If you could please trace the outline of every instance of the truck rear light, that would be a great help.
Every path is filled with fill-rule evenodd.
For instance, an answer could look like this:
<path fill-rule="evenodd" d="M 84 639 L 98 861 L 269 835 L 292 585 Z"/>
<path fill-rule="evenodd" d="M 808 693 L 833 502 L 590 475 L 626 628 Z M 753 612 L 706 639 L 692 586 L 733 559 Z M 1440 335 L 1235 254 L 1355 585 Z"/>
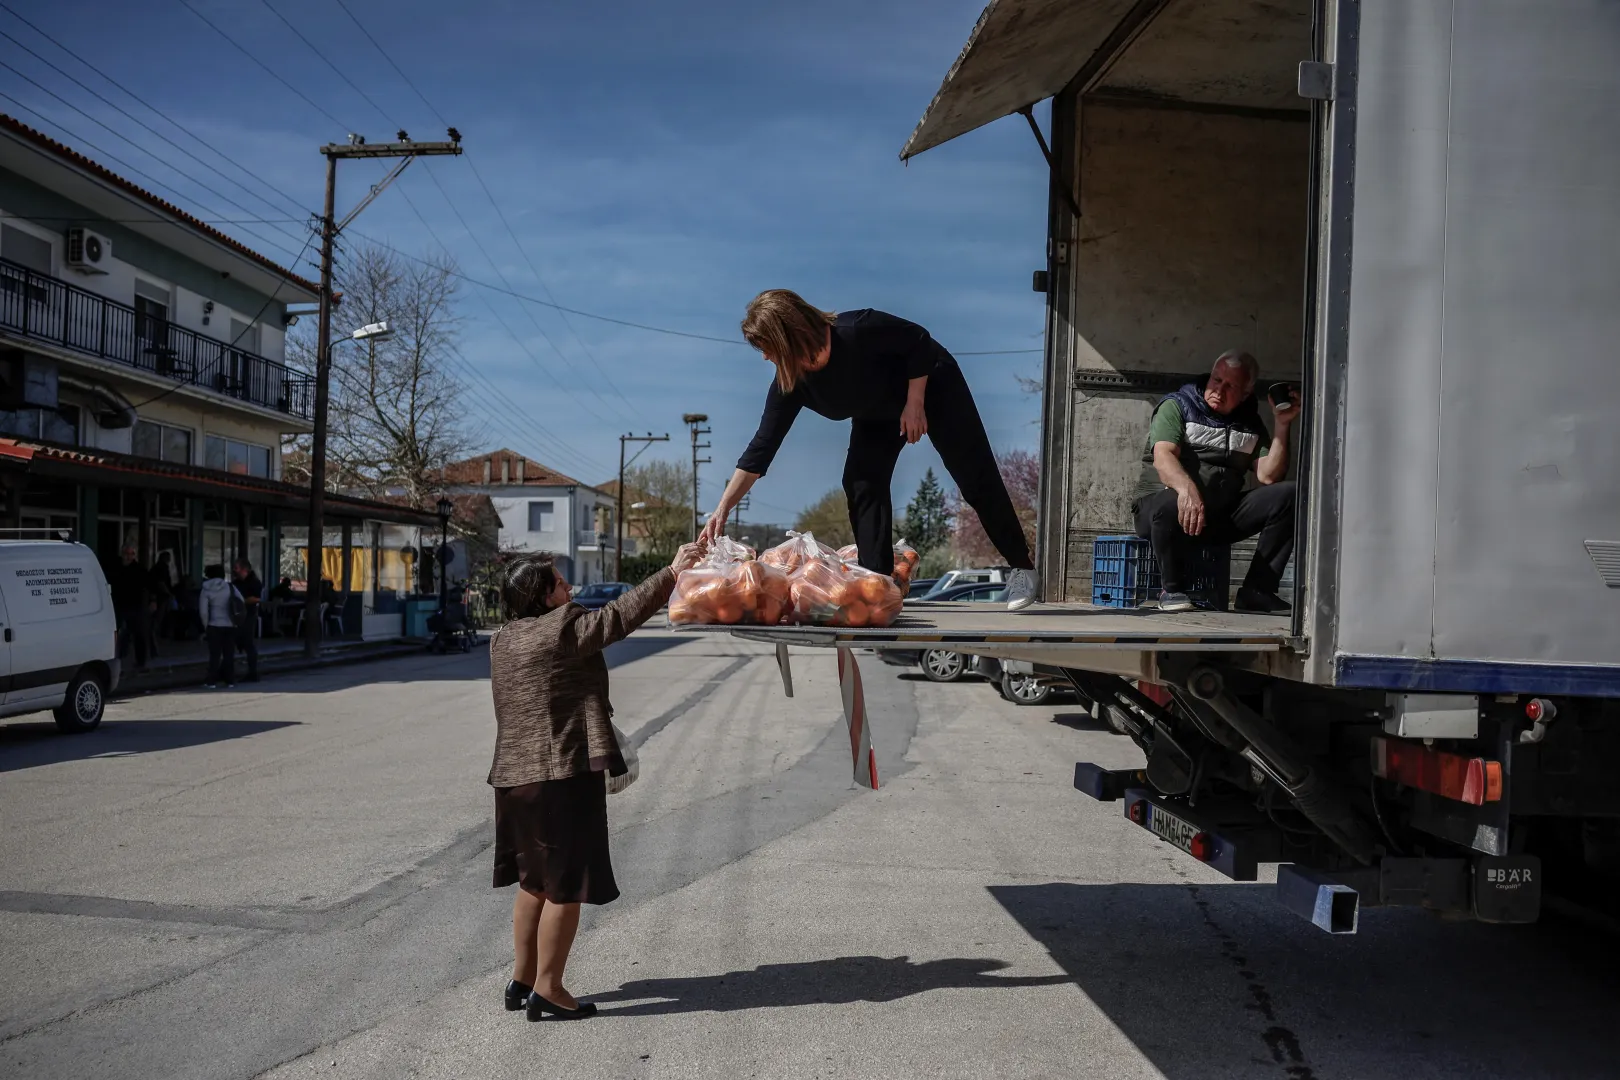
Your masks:
<path fill-rule="evenodd" d="M 1145 800 L 1141 800 L 1131 804 L 1128 811 L 1128 817 L 1134 823 L 1140 825 L 1144 825 L 1146 821 L 1147 809 L 1147 804 Z"/>
<path fill-rule="evenodd" d="M 1406 786 L 1476 806 L 1501 800 L 1503 787 L 1502 763 L 1481 758 L 1472 758 L 1433 749 L 1416 742 L 1379 736 L 1372 740 L 1372 770 L 1376 776 Z"/>
<path fill-rule="evenodd" d="M 1557 715 L 1557 708 L 1552 702 L 1542 698 L 1533 698 L 1526 704 L 1525 711 L 1527 718 L 1534 722 L 1539 723 L 1551 720 Z"/>
<path fill-rule="evenodd" d="M 1199 832 L 1190 838 L 1188 845 L 1188 851 L 1193 857 L 1202 861 L 1208 861 L 1212 853 L 1212 845 L 1208 833 Z"/>

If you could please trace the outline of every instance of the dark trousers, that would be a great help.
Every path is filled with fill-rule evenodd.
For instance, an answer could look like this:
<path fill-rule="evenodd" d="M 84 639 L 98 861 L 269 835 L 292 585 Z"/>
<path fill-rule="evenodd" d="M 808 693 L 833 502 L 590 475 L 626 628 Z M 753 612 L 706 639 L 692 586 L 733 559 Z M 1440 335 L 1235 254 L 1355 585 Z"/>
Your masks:
<path fill-rule="evenodd" d="M 954 361 L 941 361 L 928 380 L 924 404 L 929 438 L 965 502 L 977 513 L 988 537 L 1011 568 L 1034 568 L 1024 531 L 1002 479 L 986 433 L 967 383 Z M 893 469 L 905 443 L 898 418 L 881 420 L 853 419 L 843 482 L 862 567 L 885 575 L 893 572 L 893 515 L 891 491 Z"/>
<path fill-rule="evenodd" d="M 1258 535 L 1257 549 L 1243 585 L 1274 594 L 1293 551 L 1295 522 L 1295 481 L 1283 481 L 1246 490 L 1235 504 L 1221 512 L 1211 512 L 1206 505 L 1205 524 L 1200 536 L 1188 537 L 1179 523 L 1176 492 L 1167 489 L 1141 499 L 1136 508 L 1136 534 L 1150 540 L 1159 566 L 1162 588 L 1168 592 L 1186 592 L 1191 583 L 1186 572 L 1195 545 L 1228 545 Z"/>
<path fill-rule="evenodd" d="M 150 615 L 146 602 L 116 609 L 118 628 L 118 657 L 121 661 L 133 643 L 137 667 L 143 667 L 147 664 L 150 626 Z"/>
<path fill-rule="evenodd" d="M 238 628 L 231 626 L 208 626 L 206 632 L 209 654 L 208 682 L 230 684 L 234 681 L 235 644 Z"/>
<path fill-rule="evenodd" d="M 245 658 L 246 677 L 250 680 L 257 680 L 257 670 L 258 656 L 255 633 L 258 615 L 258 604 L 250 604 L 247 610 L 247 615 L 241 626 L 236 628 L 235 647 Z"/>

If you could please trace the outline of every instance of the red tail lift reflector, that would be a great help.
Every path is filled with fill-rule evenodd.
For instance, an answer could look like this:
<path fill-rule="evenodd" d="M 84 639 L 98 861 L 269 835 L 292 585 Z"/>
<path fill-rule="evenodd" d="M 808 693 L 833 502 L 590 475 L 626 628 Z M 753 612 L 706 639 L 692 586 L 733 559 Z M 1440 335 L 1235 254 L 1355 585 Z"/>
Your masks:
<path fill-rule="evenodd" d="M 1378 777 L 1440 796 L 1476 806 L 1501 800 L 1503 779 L 1501 763 L 1481 758 L 1472 758 L 1433 749 L 1418 742 L 1379 736 L 1372 740 L 1372 770 Z"/>

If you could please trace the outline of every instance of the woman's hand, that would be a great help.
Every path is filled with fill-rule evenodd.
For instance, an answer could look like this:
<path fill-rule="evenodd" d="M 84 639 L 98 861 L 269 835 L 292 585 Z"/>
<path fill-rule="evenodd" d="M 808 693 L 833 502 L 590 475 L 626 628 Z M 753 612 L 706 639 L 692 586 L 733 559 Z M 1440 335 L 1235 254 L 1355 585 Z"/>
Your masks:
<path fill-rule="evenodd" d="M 706 545 L 717 539 L 724 534 L 729 512 L 722 507 L 716 510 L 707 521 L 699 536 L 699 541 Z"/>
<path fill-rule="evenodd" d="M 708 545 L 707 539 L 700 539 L 700 541 L 686 544 L 681 546 L 671 564 L 671 568 L 678 573 L 694 568 L 706 552 Z"/>
<path fill-rule="evenodd" d="M 902 413 L 901 420 L 901 432 L 908 443 L 915 444 L 928 430 L 923 401 L 914 399 L 908 401 Z"/>

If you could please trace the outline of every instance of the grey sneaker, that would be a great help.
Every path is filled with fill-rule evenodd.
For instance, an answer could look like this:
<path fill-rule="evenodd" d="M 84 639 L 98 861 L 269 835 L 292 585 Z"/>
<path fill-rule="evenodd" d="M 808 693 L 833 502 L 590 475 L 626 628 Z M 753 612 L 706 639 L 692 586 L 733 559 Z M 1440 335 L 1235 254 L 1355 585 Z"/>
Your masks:
<path fill-rule="evenodd" d="M 1039 577 L 1036 571 L 1024 569 L 1014 569 L 1009 576 L 1007 590 L 1008 601 L 1007 610 L 1016 612 L 1029 607 L 1038 601 L 1040 589 Z"/>
<path fill-rule="evenodd" d="M 1163 612 L 1183 612 L 1193 610 L 1195 605 L 1186 593 L 1178 592 L 1162 591 L 1159 600 L 1159 610 Z"/>

